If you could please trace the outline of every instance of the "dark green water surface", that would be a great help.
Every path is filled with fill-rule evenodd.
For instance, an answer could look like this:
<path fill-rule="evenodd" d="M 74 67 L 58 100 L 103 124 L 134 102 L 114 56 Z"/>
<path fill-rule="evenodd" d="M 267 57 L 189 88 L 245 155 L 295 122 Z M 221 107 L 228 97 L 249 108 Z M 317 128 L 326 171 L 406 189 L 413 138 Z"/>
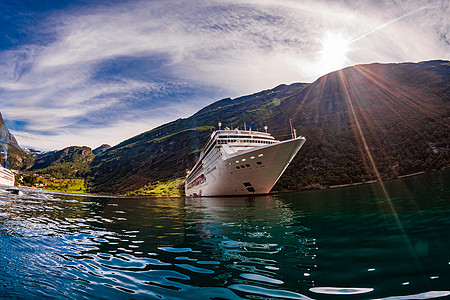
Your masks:
<path fill-rule="evenodd" d="M 415 299 L 444 298 L 450 296 L 450 174 L 448 170 L 384 183 L 310 192 L 273 195 L 250 198 L 138 198 L 86 197 L 26 191 L 21 195 L 10 195 L 0 189 L 0 298 L 47 299 L 255 299 Z"/>

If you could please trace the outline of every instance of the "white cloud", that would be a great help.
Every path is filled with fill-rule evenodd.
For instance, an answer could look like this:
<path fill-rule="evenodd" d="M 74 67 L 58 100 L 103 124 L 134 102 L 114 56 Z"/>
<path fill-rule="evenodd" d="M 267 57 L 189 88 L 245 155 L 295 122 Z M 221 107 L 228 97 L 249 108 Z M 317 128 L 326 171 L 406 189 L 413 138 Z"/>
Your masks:
<path fill-rule="evenodd" d="M 22 147 L 36 147 L 42 150 L 50 150 L 61 149 L 64 147 L 75 145 L 82 146 L 88 146 L 94 149 L 102 144 L 106 143 L 113 146 L 127 139 L 161 125 L 167 122 L 167 117 L 171 120 L 176 119 L 180 114 L 184 113 L 193 114 L 193 110 L 183 106 L 172 106 L 167 109 L 156 109 L 150 114 L 144 112 L 134 111 L 134 119 L 124 120 L 118 120 L 117 122 L 103 126 L 94 126 L 86 128 L 60 128 L 51 134 L 34 133 L 31 131 L 22 131 L 10 130 L 14 135 Z M 47 130 L 50 128 L 38 128 L 31 125 L 32 130 Z M 10 111 L 7 115 L 11 115 Z"/>
<path fill-rule="evenodd" d="M 281 83 L 310 82 L 336 68 L 359 63 L 414 61 L 449 58 L 449 1 L 426 2 L 422 1 L 292 1 L 258 0 L 236 1 L 168 1 L 147 1 L 126 3 L 116 6 L 89 8 L 75 12 L 57 12 L 48 21 L 54 24 L 54 41 L 46 44 L 24 45 L 15 50 L 0 53 L 0 96 L 3 111 L 12 119 L 27 122 L 27 128 L 15 131 L 20 143 L 36 147 L 61 148 L 70 144 L 116 143 L 135 134 L 180 117 L 185 117 L 216 99 L 203 95 L 203 103 L 193 99 L 190 105 L 185 102 L 176 105 L 158 102 L 160 95 L 170 94 L 172 86 L 195 90 L 205 86 L 218 89 L 217 95 L 235 97 L 273 87 Z M 137 58 L 150 61 L 157 57 L 163 57 L 163 62 L 154 66 L 154 72 L 148 72 L 136 79 L 126 73 L 102 75 L 102 67 L 112 65 L 115 60 L 124 57 Z M 322 40 L 329 34 L 340 35 L 355 42 L 350 44 L 345 59 L 339 65 L 321 64 Z M 94 129 L 88 130 L 78 123 L 85 119 Z M 52 131 L 56 134 L 46 140 L 42 134 Z M 138 115 L 137 120 L 130 119 L 130 115 Z M 117 117 L 116 123 L 110 121 Z"/>
<path fill-rule="evenodd" d="M 78 128 L 70 131 L 59 132 L 54 135 L 50 135 L 36 134 L 24 131 L 12 131 L 12 132 L 22 147 L 39 145 L 39 149 L 48 150 L 60 149 L 69 146 L 88 146 L 94 149 L 102 144 L 106 143 L 114 146 L 124 140 L 148 130 L 155 126 L 160 125 L 161 124 L 154 120 L 141 121 L 138 122 L 132 121 L 121 121 L 107 128 L 96 128 L 82 129 Z"/>

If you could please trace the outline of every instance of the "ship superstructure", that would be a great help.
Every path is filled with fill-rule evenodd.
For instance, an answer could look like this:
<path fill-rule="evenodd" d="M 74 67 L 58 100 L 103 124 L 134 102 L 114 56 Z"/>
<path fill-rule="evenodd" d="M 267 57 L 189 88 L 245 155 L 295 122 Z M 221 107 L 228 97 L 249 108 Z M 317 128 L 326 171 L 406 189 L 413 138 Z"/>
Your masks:
<path fill-rule="evenodd" d="M 226 129 L 214 131 L 203 149 L 197 162 L 187 176 L 185 190 L 187 196 L 211 196 L 268 194 L 306 140 L 304 137 L 294 137 L 290 140 L 282 141 L 276 140 L 271 134 L 264 132 L 224 128 Z"/>

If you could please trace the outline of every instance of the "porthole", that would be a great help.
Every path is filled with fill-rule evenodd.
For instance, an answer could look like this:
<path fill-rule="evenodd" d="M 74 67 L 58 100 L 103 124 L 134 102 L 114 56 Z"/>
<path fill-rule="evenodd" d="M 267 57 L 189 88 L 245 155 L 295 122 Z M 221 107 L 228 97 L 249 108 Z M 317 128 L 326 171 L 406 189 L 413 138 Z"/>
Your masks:
<path fill-rule="evenodd" d="M 240 167 L 238 166 L 236 166 L 236 169 L 240 169 Z"/>
<path fill-rule="evenodd" d="M 258 161 L 260 162 L 257 162 L 258 165 L 262 165 L 262 162 Z"/>
<path fill-rule="evenodd" d="M 250 164 L 247 164 L 244 166 L 249 167 L 250 167 Z"/>

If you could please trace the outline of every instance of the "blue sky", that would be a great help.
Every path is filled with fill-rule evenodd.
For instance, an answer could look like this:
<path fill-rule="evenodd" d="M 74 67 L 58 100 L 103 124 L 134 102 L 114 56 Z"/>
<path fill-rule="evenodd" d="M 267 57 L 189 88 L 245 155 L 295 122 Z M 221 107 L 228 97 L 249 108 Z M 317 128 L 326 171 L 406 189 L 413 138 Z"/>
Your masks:
<path fill-rule="evenodd" d="M 283 83 L 311 82 L 325 74 L 349 65 L 377 62 L 416 62 L 434 59 L 450 59 L 450 0 L 435 1 L 368 1 L 221 0 L 96 1 L 41 0 L 15 1 L 0 0 L 0 109 L 7 125 L 22 147 L 27 146 L 46 150 L 59 149 L 72 145 L 86 145 L 94 148 L 103 143 L 114 145 L 133 136 L 175 119 L 188 117 L 206 105 L 225 97 L 236 97 L 271 88 Z"/>

